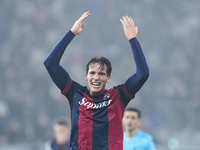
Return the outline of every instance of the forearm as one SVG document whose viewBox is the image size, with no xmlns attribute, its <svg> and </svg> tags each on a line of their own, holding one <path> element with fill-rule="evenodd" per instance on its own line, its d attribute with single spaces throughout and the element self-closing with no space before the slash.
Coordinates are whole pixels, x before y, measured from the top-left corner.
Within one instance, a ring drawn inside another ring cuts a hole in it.
<svg viewBox="0 0 200 150">
<path fill-rule="evenodd" d="M 59 63 L 64 52 L 69 43 L 71 42 L 75 35 L 75 34 L 71 32 L 71 31 L 70 29 L 67 33 L 59 42 L 54 48 L 47 58 L 44 63 L 45 67 L 48 67 L 54 65 L 59 65 Z"/>
<path fill-rule="evenodd" d="M 132 50 L 134 59 L 135 60 L 136 68 L 136 74 L 141 77 L 145 77 L 149 76 L 149 69 L 144 55 L 141 47 L 137 39 L 138 38 L 133 38 L 129 40 Z"/>
<path fill-rule="evenodd" d="M 65 87 L 70 78 L 68 74 L 65 69 L 60 66 L 60 61 L 63 54 L 66 48 L 71 41 L 74 37 L 75 36 L 70 30 L 59 42 L 54 48 L 45 61 L 44 64 L 49 74 L 54 82 L 58 87 L 61 91 L 65 88 Z"/>
<path fill-rule="evenodd" d="M 144 83 L 145 83 L 149 76 L 149 69 L 147 64 L 146 61 L 145 57 L 139 43 L 136 38 L 133 38 L 129 40 L 132 50 L 136 66 L 136 73 L 131 76 L 125 83 L 126 86 L 129 93 L 133 98 L 136 92 L 137 93 Z"/>
</svg>

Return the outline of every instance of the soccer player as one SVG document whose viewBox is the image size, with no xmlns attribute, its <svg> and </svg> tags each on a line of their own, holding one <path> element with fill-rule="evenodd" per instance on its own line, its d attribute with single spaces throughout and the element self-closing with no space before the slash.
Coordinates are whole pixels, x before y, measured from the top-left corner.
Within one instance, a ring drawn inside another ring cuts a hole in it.
<svg viewBox="0 0 200 150">
<path fill-rule="evenodd" d="M 62 120 L 58 120 L 54 125 L 53 127 L 54 135 L 55 140 L 54 138 L 54 140 L 50 140 L 45 143 L 45 150 L 69 150 L 69 143 L 70 127 L 66 120 L 60 119 Z"/>
<path fill-rule="evenodd" d="M 152 137 L 150 134 L 146 133 L 139 129 L 139 126 L 141 122 L 141 114 L 139 110 L 135 108 L 127 108 L 125 111 L 123 119 L 124 133 L 123 150 L 156 150 L 155 145 L 153 141 Z"/>
<path fill-rule="evenodd" d="M 129 102 L 135 95 L 145 82 L 149 75 L 148 67 L 140 45 L 136 38 L 139 29 L 136 27 L 131 17 L 123 16 L 120 20 L 123 26 L 125 34 L 130 43 L 136 64 L 136 73 L 134 74 L 122 84 L 114 87 L 108 90 L 106 88 L 106 84 L 111 80 L 111 71 L 112 69 L 110 61 L 104 57 L 97 58 L 97 57 L 91 59 L 86 66 L 86 78 L 89 89 L 85 86 L 82 86 L 71 78 L 66 70 L 60 66 L 59 62 L 66 48 L 73 38 L 81 32 L 85 25 L 84 20 L 90 16 L 90 12 L 88 11 L 83 14 L 74 24 L 71 29 L 67 33 L 55 47 L 45 61 L 44 64 L 52 79 L 61 91 L 63 95 L 65 95 L 69 102 L 71 110 L 71 125 L 70 148 L 74 150 L 123 150 L 123 136 L 122 119 L 125 108 Z"/>
</svg>

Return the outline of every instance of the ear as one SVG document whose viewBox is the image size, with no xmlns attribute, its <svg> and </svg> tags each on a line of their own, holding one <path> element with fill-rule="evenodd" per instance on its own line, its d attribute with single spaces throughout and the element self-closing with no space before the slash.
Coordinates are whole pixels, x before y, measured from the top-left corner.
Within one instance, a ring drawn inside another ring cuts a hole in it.
<svg viewBox="0 0 200 150">
<path fill-rule="evenodd" d="M 138 126 L 140 126 L 142 121 L 140 120 L 142 119 L 139 119 L 138 124 Z"/>
<path fill-rule="evenodd" d="M 110 75 L 107 79 L 107 83 L 109 83 L 109 82 L 111 78 L 111 77 Z"/>
<path fill-rule="evenodd" d="M 87 74 L 85 75 L 86 81 L 88 81 Z"/>
</svg>

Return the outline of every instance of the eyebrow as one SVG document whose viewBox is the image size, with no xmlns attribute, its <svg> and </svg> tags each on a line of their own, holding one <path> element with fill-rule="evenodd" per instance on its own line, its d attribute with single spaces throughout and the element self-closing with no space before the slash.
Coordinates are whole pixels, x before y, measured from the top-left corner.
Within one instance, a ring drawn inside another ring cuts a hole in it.
<svg viewBox="0 0 200 150">
<path fill-rule="evenodd" d="M 99 74 L 105 75 L 107 73 L 100 71 Z"/>
</svg>

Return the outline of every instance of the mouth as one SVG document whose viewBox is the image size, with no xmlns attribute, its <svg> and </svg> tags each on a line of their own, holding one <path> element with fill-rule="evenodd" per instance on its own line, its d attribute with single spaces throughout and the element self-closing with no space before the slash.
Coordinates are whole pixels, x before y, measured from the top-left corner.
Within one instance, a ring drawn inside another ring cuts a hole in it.
<svg viewBox="0 0 200 150">
<path fill-rule="evenodd" d="M 128 127 L 131 127 L 133 125 L 130 123 L 129 122 Z"/>
<path fill-rule="evenodd" d="M 100 86 L 100 83 L 98 82 L 92 82 L 92 85 L 96 86 Z"/>
</svg>

